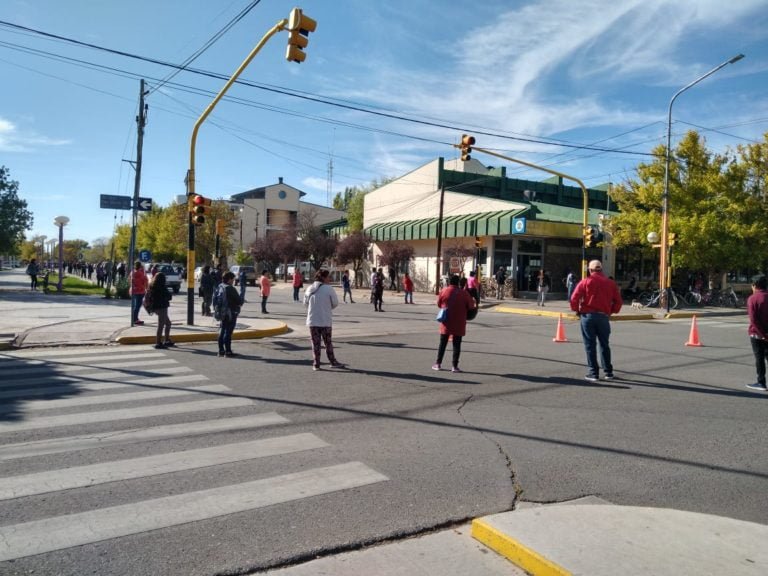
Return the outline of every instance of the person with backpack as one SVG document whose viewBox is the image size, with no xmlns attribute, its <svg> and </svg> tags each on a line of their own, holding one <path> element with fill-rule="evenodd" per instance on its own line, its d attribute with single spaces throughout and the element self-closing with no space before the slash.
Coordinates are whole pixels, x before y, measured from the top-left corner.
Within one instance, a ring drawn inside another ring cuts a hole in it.
<svg viewBox="0 0 768 576">
<path fill-rule="evenodd" d="M 304 297 L 304 304 L 307 308 L 307 314 L 306 325 L 309 327 L 313 353 L 313 371 L 320 371 L 321 342 L 325 346 L 327 358 L 333 368 L 345 368 L 344 364 L 338 362 L 335 356 L 332 341 L 332 311 L 337 307 L 339 302 L 336 292 L 330 285 L 330 272 L 324 269 L 316 273 L 314 282 L 306 291 Z"/>
<path fill-rule="evenodd" d="M 231 357 L 236 356 L 231 347 L 232 337 L 241 307 L 240 297 L 237 291 L 233 285 L 235 274 L 228 270 L 223 276 L 222 282 L 218 287 L 213 300 L 215 319 L 220 321 L 220 327 L 218 341 L 218 357 Z"/>
<path fill-rule="evenodd" d="M 155 349 L 163 349 L 175 346 L 174 342 L 170 338 L 171 322 L 169 318 L 169 308 L 172 295 L 169 291 L 167 286 L 165 274 L 159 271 L 153 278 L 146 296 L 144 300 L 145 308 L 149 314 L 153 313 L 157 314 L 158 320 Z"/>
</svg>

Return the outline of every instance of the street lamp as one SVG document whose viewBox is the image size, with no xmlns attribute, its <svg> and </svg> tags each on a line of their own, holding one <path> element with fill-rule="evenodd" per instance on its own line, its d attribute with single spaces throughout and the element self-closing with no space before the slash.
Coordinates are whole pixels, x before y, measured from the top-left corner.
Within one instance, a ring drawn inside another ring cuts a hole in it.
<svg viewBox="0 0 768 576">
<path fill-rule="evenodd" d="M 69 218 L 65 216 L 57 216 L 54 220 L 54 224 L 59 227 L 59 269 L 58 276 L 57 291 L 62 291 L 63 287 L 62 285 L 63 273 L 63 228 L 69 223 Z"/>
<path fill-rule="evenodd" d="M 744 54 L 739 54 L 717 66 L 676 92 L 670 101 L 668 111 L 665 159 L 665 166 L 664 187 L 662 199 L 662 222 L 659 279 L 660 283 L 660 289 L 666 289 L 666 301 L 667 313 L 670 309 L 671 285 L 671 270 L 668 262 L 669 240 L 669 179 L 671 138 L 672 108 L 677 97 L 687 90 L 727 65 L 732 64 L 744 58 Z"/>
</svg>

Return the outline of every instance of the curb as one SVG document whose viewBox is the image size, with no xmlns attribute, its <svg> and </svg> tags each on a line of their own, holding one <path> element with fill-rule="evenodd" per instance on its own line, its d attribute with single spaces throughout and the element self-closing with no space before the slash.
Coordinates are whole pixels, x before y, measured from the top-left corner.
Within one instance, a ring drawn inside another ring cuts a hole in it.
<svg viewBox="0 0 768 576">
<path fill-rule="evenodd" d="M 533 576 L 572 576 L 571 572 L 493 527 L 481 519 L 474 519 L 470 528 L 472 537 L 509 560 L 517 566 Z"/>
<path fill-rule="evenodd" d="M 502 306 L 498 306 L 494 309 L 499 312 L 506 313 L 523 315 L 542 316 L 557 318 L 562 314 L 563 319 L 576 321 L 580 318 L 572 312 L 564 313 L 554 311 L 532 310 L 524 308 L 514 308 Z M 671 313 L 663 317 L 651 313 L 641 314 L 610 315 L 610 321 L 657 320 L 667 318 L 687 318 L 697 314 L 694 313 L 681 312 L 679 313 Z"/>
<path fill-rule="evenodd" d="M 278 327 L 267 329 L 251 329 L 235 331 L 232 336 L 232 340 L 256 339 L 288 333 L 289 329 L 286 324 L 282 323 Z M 218 332 L 201 332 L 199 333 L 176 333 L 172 334 L 173 341 L 178 343 L 203 342 L 213 342 L 218 340 Z M 122 345 L 151 344 L 155 343 L 156 339 L 155 335 L 148 335 L 146 336 L 122 336 L 117 338 L 115 342 Z"/>
</svg>

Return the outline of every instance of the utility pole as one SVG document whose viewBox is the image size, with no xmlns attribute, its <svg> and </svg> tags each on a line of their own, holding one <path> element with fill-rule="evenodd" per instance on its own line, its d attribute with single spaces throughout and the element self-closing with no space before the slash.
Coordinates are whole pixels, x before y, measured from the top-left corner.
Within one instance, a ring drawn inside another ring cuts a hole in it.
<svg viewBox="0 0 768 576">
<path fill-rule="evenodd" d="M 440 190 L 439 213 L 437 228 L 437 243 L 436 266 L 436 279 L 435 294 L 440 294 L 441 266 L 442 234 L 443 218 L 445 190 L 445 185 L 443 181 Z"/>
<path fill-rule="evenodd" d="M 143 78 L 140 81 L 140 96 L 138 114 L 136 117 L 137 125 L 137 152 L 135 164 L 135 175 L 134 192 L 132 206 L 132 222 L 129 255 L 127 265 L 129 270 L 133 270 L 133 263 L 136 247 L 136 232 L 141 175 L 144 128 L 146 123 L 147 113 L 147 106 L 144 101 L 145 91 L 145 82 Z M 133 314 L 131 311 L 131 326 L 133 326 Z"/>
</svg>

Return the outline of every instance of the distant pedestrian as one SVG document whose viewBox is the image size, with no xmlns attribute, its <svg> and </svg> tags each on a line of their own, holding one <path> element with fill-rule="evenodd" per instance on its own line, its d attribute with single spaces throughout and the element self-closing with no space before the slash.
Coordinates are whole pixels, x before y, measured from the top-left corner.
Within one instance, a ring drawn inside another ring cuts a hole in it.
<svg viewBox="0 0 768 576">
<path fill-rule="evenodd" d="M 139 319 L 139 314 L 148 285 L 148 279 L 143 266 L 141 262 L 137 260 L 134 264 L 134 269 L 130 275 L 130 291 L 132 299 L 132 323 L 135 325 L 142 325 L 145 323 Z"/>
<path fill-rule="evenodd" d="M 36 291 L 38 282 L 39 267 L 37 263 L 36 259 L 32 258 L 26 269 L 26 274 L 30 276 L 31 285 L 30 286 L 30 290 Z"/>
<path fill-rule="evenodd" d="M 158 322 L 155 349 L 161 349 L 176 346 L 170 339 L 171 322 L 169 316 L 169 308 L 172 295 L 169 291 L 167 286 L 165 274 L 159 271 L 153 278 L 149 288 L 152 305 L 152 311 L 157 314 Z"/>
<path fill-rule="evenodd" d="M 260 286 L 262 298 L 261 305 L 261 312 L 264 314 L 268 314 L 267 307 L 267 301 L 270 295 L 271 291 L 271 284 L 268 270 L 262 270 L 262 275 L 260 279 Z"/>
<path fill-rule="evenodd" d="M 300 291 L 303 286 L 303 275 L 298 268 L 294 270 L 292 286 L 293 286 L 293 300 L 296 302 L 300 302 Z"/>
<path fill-rule="evenodd" d="M 241 304 L 245 304 L 245 297 L 247 280 L 247 276 L 245 268 L 241 266 L 239 270 L 238 279 L 240 294 Z"/>
<path fill-rule="evenodd" d="M 576 285 L 576 279 L 575 275 L 571 269 L 567 269 L 566 277 L 564 281 L 567 292 L 567 299 L 569 303 Z"/>
<path fill-rule="evenodd" d="M 614 380 L 614 375 L 609 340 L 611 331 L 610 324 L 610 315 L 618 313 L 622 306 L 622 298 L 616 283 L 603 275 L 601 260 L 591 260 L 588 267 L 590 275 L 578 283 L 570 301 L 570 308 L 580 316 L 581 331 L 586 354 L 588 370 L 585 380 L 595 383 L 599 378 L 599 367 L 597 361 L 597 346 L 599 342 L 601 364 L 604 371 L 604 380 Z"/>
<path fill-rule="evenodd" d="M 413 304 L 413 294 L 414 286 L 413 281 L 410 276 L 409 272 L 405 272 L 403 279 L 403 287 L 405 298 L 405 304 Z"/>
<path fill-rule="evenodd" d="M 469 276 L 467 280 L 467 289 L 475 301 L 478 307 L 480 303 L 479 282 L 476 275 L 476 273 L 474 270 L 469 272 Z"/>
<path fill-rule="evenodd" d="M 449 280 L 449 285 L 441 290 L 437 300 L 437 307 L 447 311 L 447 320 L 440 323 L 440 338 L 436 361 L 432 366 L 433 370 L 441 370 L 443 359 L 449 338 L 452 338 L 452 372 L 461 372 L 459 365 L 462 339 L 466 332 L 467 316 L 469 311 L 476 308 L 476 303 L 468 291 L 460 288 L 460 279 L 458 275 L 452 275 Z"/>
<path fill-rule="evenodd" d="M 213 278 L 215 287 L 218 287 L 223 281 L 223 273 L 221 264 L 216 264 L 215 268 L 211 269 L 211 274 Z"/>
<path fill-rule="evenodd" d="M 542 268 L 539 272 L 537 279 L 537 291 L 538 293 L 537 306 L 545 307 L 546 296 L 549 291 L 551 287 L 551 281 L 549 276 Z"/>
<path fill-rule="evenodd" d="M 375 311 L 383 312 L 382 308 L 383 304 L 384 278 L 383 271 L 380 267 L 373 278 L 372 289 L 372 299 Z"/>
<path fill-rule="evenodd" d="M 497 299 L 503 299 L 504 295 L 504 289 L 506 278 L 506 271 L 504 266 L 499 266 L 497 271 L 495 275 L 497 286 Z"/>
<path fill-rule="evenodd" d="M 397 290 L 397 272 L 395 266 L 388 266 L 389 282 L 390 280 L 389 290 L 393 291 Z"/>
<path fill-rule="evenodd" d="M 355 303 L 352 296 L 351 285 L 349 275 L 349 271 L 345 270 L 342 276 L 341 280 L 343 292 L 343 300 L 346 304 L 346 298 L 349 294 L 350 303 Z"/>
<path fill-rule="evenodd" d="M 214 298 L 214 306 L 218 307 L 220 315 L 220 327 L 218 339 L 218 357 L 232 357 L 236 355 L 232 350 L 232 338 L 236 325 L 238 316 L 241 308 L 240 297 L 233 285 L 235 274 L 228 270 L 222 277 L 222 281 L 217 288 L 216 294 Z"/>
<path fill-rule="evenodd" d="M 313 359 L 313 370 L 320 370 L 321 344 L 325 346 L 327 358 L 332 367 L 342 368 L 346 366 L 336 360 L 332 340 L 332 311 L 337 307 L 339 302 L 336 292 L 330 285 L 330 275 L 328 270 L 320 270 L 316 273 L 314 283 L 307 289 L 304 295 L 304 303 L 307 308 L 307 314 L 306 325 L 309 326 L 312 345 Z"/>
<path fill-rule="evenodd" d="M 211 310 L 212 299 L 217 285 L 213 276 L 209 265 L 204 265 L 200 278 L 200 295 L 202 299 L 202 315 L 210 317 L 212 315 Z"/>
<path fill-rule="evenodd" d="M 752 287 L 752 295 L 748 298 L 747 307 L 749 318 L 748 334 L 755 359 L 757 378 L 756 383 L 747 385 L 748 388 L 764 392 L 768 390 L 766 386 L 766 363 L 768 359 L 768 297 L 766 276 L 760 275 L 753 280 Z"/>
</svg>

